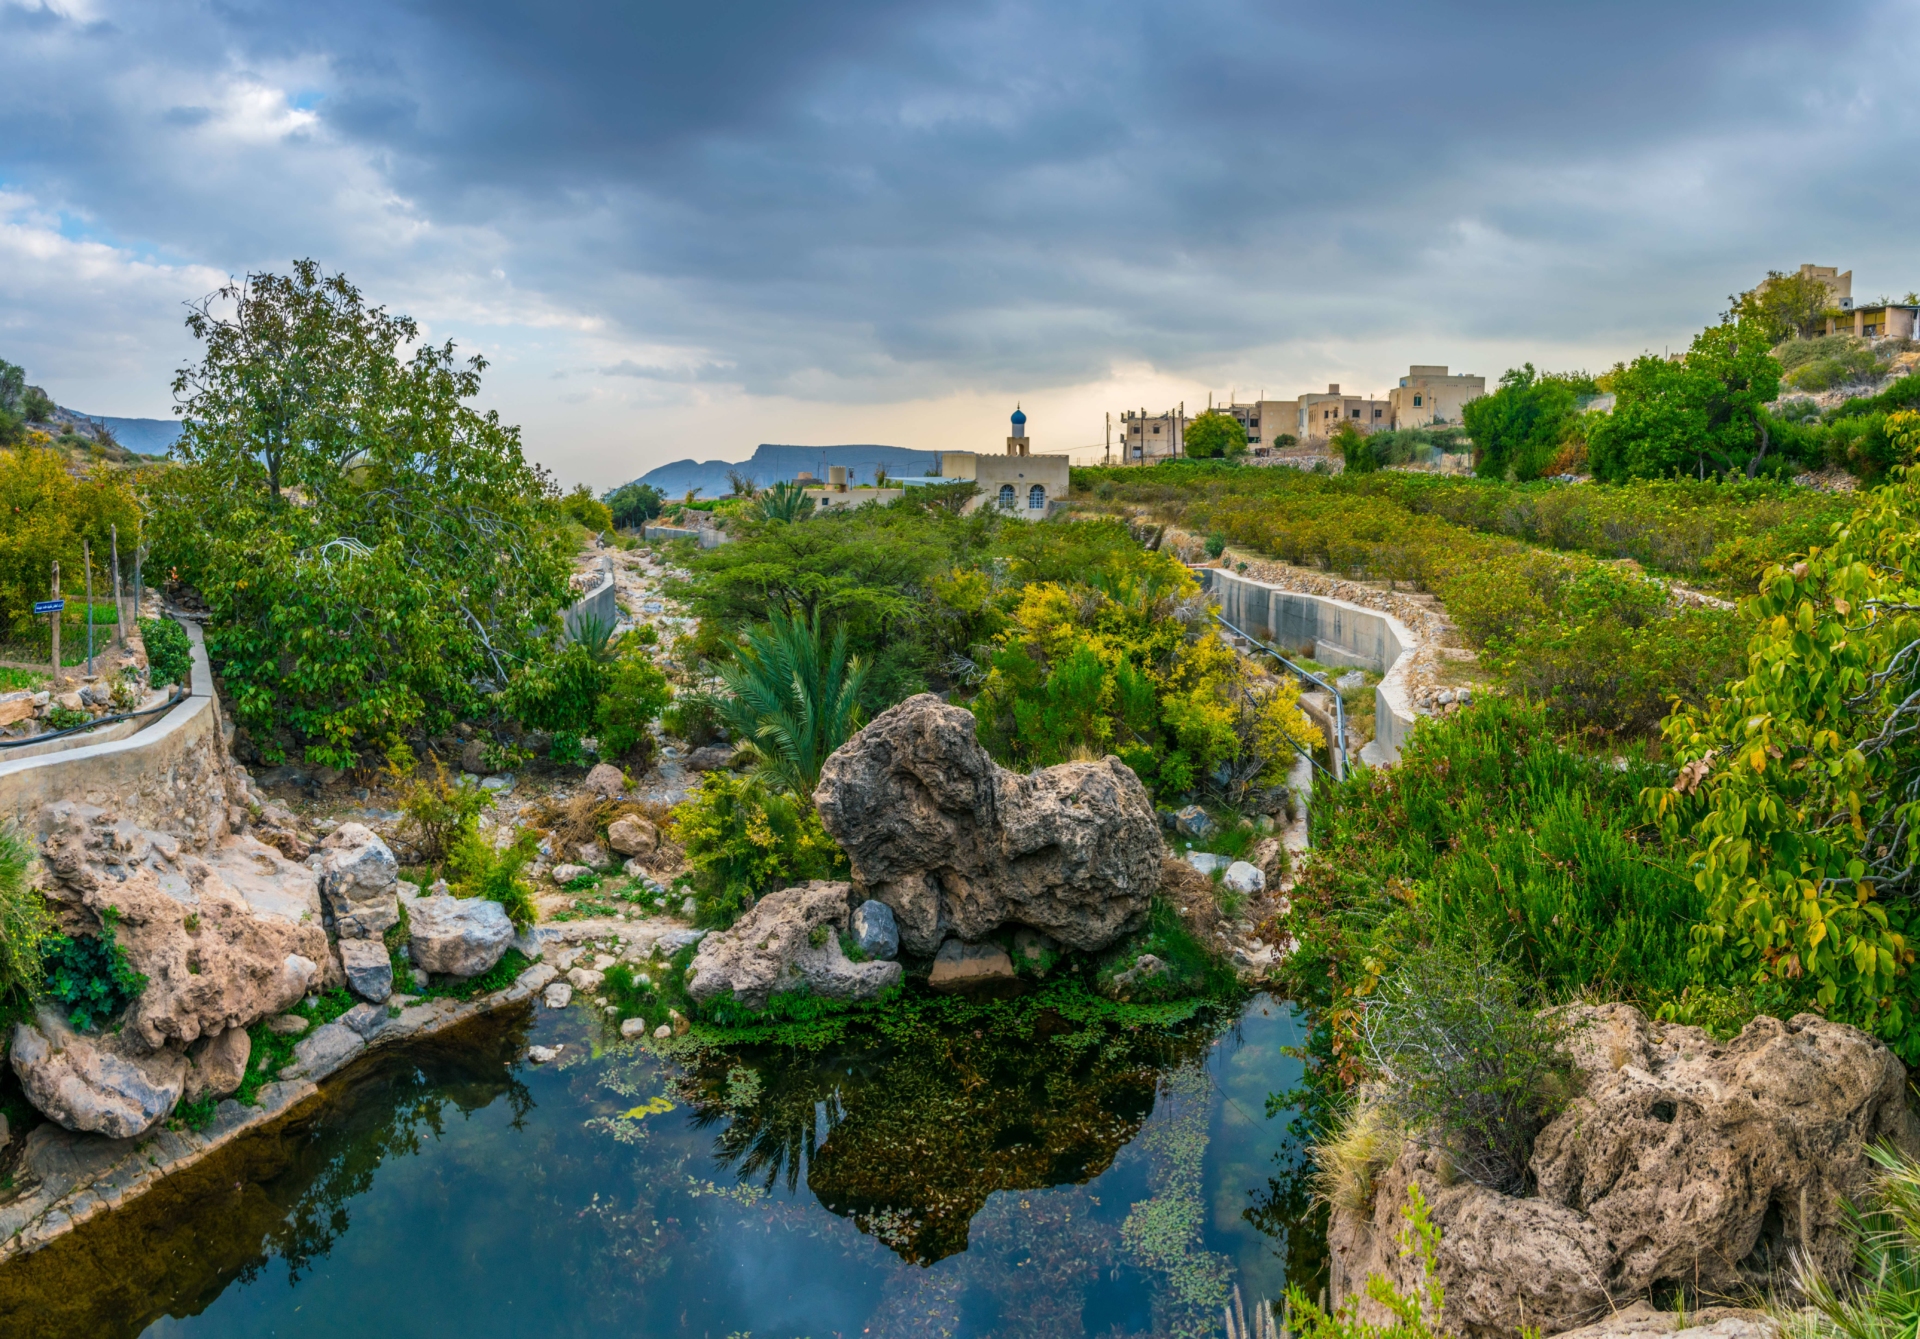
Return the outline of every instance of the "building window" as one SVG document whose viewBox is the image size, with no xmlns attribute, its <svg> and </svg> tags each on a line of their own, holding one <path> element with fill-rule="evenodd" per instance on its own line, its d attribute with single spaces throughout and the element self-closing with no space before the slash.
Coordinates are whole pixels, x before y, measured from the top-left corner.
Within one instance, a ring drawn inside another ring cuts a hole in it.
<svg viewBox="0 0 1920 1339">
<path fill-rule="evenodd" d="M 1423 402 L 1422 396 L 1417 393 L 1413 398 L 1413 406 L 1420 407 Z"/>
<path fill-rule="evenodd" d="M 1015 506 L 1015 490 L 1012 484 L 1003 484 L 999 491 L 999 506 L 1005 510 L 1012 510 Z"/>
<path fill-rule="evenodd" d="M 1028 506 L 1030 510 L 1044 509 L 1046 503 L 1045 490 L 1042 485 L 1035 484 L 1030 487 L 1028 497 Z"/>
<path fill-rule="evenodd" d="M 1352 418 L 1357 419 L 1361 418 L 1363 412 L 1359 409 L 1355 408 L 1350 411 Z"/>
<path fill-rule="evenodd" d="M 1160 425 L 1155 424 L 1152 430 L 1155 435 L 1158 435 L 1161 431 Z"/>
<path fill-rule="evenodd" d="M 1383 412 L 1380 408 L 1375 408 L 1373 412 L 1373 418 L 1378 419 L 1382 418 Z"/>
</svg>

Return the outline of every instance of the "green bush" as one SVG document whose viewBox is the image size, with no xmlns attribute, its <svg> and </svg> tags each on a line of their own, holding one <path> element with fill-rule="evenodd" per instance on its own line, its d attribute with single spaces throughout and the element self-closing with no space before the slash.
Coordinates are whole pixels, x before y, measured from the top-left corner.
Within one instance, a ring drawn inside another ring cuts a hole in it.
<svg viewBox="0 0 1920 1339">
<path fill-rule="evenodd" d="M 516 673 L 503 696 L 502 704 L 507 713 L 527 727 L 577 737 L 591 733 L 610 677 L 610 667 L 587 644 L 571 640 L 549 657 Z"/>
<path fill-rule="evenodd" d="M 456 773 L 451 778 L 438 757 L 433 758 L 434 775 L 430 778 L 411 768 L 395 767 L 393 778 L 399 788 L 400 836 L 408 843 L 417 862 L 435 866 L 446 860 L 454 847 L 477 830 L 477 818 L 490 806 L 492 795 L 476 786 L 464 783 Z"/>
<path fill-rule="evenodd" d="M 714 696 L 702 693 L 680 693 L 662 713 L 661 724 L 666 733 L 696 748 L 712 743 L 718 738 L 723 725 L 720 703 Z"/>
<path fill-rule="evenodd" d="M 1481 944 L 1442 941 L 1414 952 L 1380 980 L 1362 1006 L 1366 1060 L 1380 1080 L 1380 1096 L 1402 1127 L 1445 1149 L 1453 1167 L 1468 1178 L 1506 1194 L 1523 1193 L 1534 1137 L 1563 1107 L 1572 1090 L 1573 1065 L 1567 1049 L 1570 1028 L 1564 1011 L 1538 1009 L 1526 996 L 1510 969 Z"/>
<path fill-rule="evenodd" d="M 1208 535 L 1205 542 L 1205 550 L 1209 558 L 1218 559 L 1222 556 L 1227 546 L 1226 536 L 1217 532 Z"/>
<path fill-rule="evenodd" d="M 169 684 L 190 686 L 191 672 L 190 640 L 182 626 L 170 618 L 140 619 L 139 628 L 148 659 L 150 684 L 156 688 Z"/>
<path fill-rule="evenodd" d="M 91 713 L 83 709 L 71 708 L 60 705 L 53 705 L 48 710 L 45 720 L 50 730 L 61 731 L 75 729 L 87 725 L 94 719 Z"/>
<path fill-rule="evenodd" d="M 115 1017 L 144 991 L 148 979 L 132 969 L 116 939 L 117 909 L 109 907 L 102 915 L 102 926 L 95 936 L 48 935 L 42 944 L 46 996 L 66 1010 L 73 1027 L 90 1032 Z"/>
<path fill-rule="evenodd" d="M 669 834 L 682 845 L 693 868 L 692 887 L 700 924 L 724 928 L 730 925 L 763 893 L 810 879 L 844 877 L 847 859 L 825 830 L 811 803 L 780 793 L 757 778 L 716 771 L 704 774 L 699 789 L 671 814 Z"/>
<path fill-rule="evenodd" d="M 1437 1252 L 1441 1234 L 1431 1220 L 1429 1207 L 1417 1183 L 1408 1187 L 1408 1203 L 1401 1211 L 1408 1224 L 1394 1236 L 1403 1258 L 1418 1261 L 1420 1282 L 1412 1292 L 1402 1293 L 1379 1274 L 1369 1274 L 1361 1290 L 1351 1295 L 1329 1314 L 1295 1282 L 1288 1287 L 1287 1304 L 1291 1320 L 1288 1328 L 1302 1339 L 1440 1339 L 1449 1333 L 1443 1328 L 1444 1288 L 1437 1280 Z M 1362 1319 L 1362 1297 L 1384 1309 L 1391 1318 L 1385 1325 Z M 1529 1326 L 1522 1335 L 1538 1333 Z"/>
<path fill-rule="evenodd" d="M 500 903 L 517 929 L 525 929 L 538 919 L 531 886 L 521 873 L 538 853 L 538 834 L 530 829 L 522 832 L 508 847 L 498 850 L 479 832 L 469 829 L 459 835 L 448 853 L 447 868 L 450 884 L 459 897 L 479 896 Z"/>
<path fill-rule="evenodd" d="M 14 827 L 0 827 L 0 1014 L 26 1009 L 40 991 L 45 977 L 45 944 L 53 928 L 53 918 L 45 900 L 30 878 L 36 855 L 32 841 Z"/>
<path fill-rule="evenodd" d="M 664 673 L 638 643 L 628 649 L 613 663 L 605 691 L 595 710 L 595 730 L 601 756 L 614 759 L 647 755 L 652 742 L 649 728 L 672 699 L 672 690 Z"/>
</svg>

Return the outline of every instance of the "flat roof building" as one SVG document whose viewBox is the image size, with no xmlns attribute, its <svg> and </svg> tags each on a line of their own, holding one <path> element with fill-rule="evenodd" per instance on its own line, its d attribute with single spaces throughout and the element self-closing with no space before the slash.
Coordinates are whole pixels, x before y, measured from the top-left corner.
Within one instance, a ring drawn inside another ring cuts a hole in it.
<svg viewBox="0 0 1920 1339">
<path fill-rule="evenodd" d="M 1465 403 L 1487 394 L 1485 377 L 1471 374 L 1451 374 L 1446 365 L 1411 365 L 1409 372 L 1388 394 L 1390 424 L 1396 429 L 1461 424 Z"/>
</svg>

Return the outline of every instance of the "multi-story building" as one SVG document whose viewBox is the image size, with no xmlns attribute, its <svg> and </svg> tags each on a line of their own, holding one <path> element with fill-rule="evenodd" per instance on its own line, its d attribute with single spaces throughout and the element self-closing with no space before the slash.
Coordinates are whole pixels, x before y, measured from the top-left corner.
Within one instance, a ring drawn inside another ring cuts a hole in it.
<svg viewBox="0 0 1920 1339">
<path fill-rule="evenodd" d="M 1123 411 L 1121 422 L 1121 463 L 1136 464 L 1151 464 L 1183 455 L 1185 419 L 1184 409 L 1170 409 L 1152 417 L 1143 409 Z"/>
<path fill-rule="evenodd" d="M 1329 385 L 1327 392 L 1303 394 L 1293 403 L 1293 426 L 1289 430 L 1302 443 L 1327 441 L 1343 422 L 1350 423 L 1364 434 L 1392 426 L 1389 402 L 1365 396 L 1345 394 L 1336 383 Z"/>
<path fill-rule="evenodd" d="M 1446 365 L 1411 365 L 1409 373 L 1388 393 L 1389 421 L 1394 429 L 1459 424 L 1463 422 L 1463 410 L 1466 403 L 1487 393 L 1485 377 L 1471 374 L 1450 374 Z"/>
<path fill-rule="evenodd" d="M 1829 306 L 1842 311 L 1850 311 L 1854 305 L 1851 291 L 1852 271 L 1839 272 L 1836 267 L 1823 267 L 1806 263 L 1799 267 L 1798 278 L 1817 280 L 1827 288 Z"/>
</svg>

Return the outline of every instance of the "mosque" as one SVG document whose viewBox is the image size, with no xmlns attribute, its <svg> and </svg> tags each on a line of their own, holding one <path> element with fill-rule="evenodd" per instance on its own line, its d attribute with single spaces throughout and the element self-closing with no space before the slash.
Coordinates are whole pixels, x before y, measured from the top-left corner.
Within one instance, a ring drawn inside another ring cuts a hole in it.
<svg viewBox="0 0 1920 1339">
<path fill-rule="evenodd" d="M 1035 455 L 1027 434 L 1027 415 L 1016 405 L 1003 455 L 960 451 L 942 452 L 940 477 L 900 481 L 900 486 L 881 488 L 849 488 L 843 467 L 831 467 L 828 486 L 807 490 L 822 510 L 891 501 L 903 495 L 907 487 L 962 481 L 973 482 L 978 490 L 964 510 L 968 514 L 986 507 L 1036 522 L 1049 515 L 1053 505 L 1069 497 L 1069 457 L 1065 455 Z"/>
</svg>

